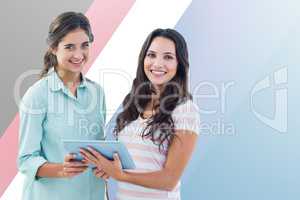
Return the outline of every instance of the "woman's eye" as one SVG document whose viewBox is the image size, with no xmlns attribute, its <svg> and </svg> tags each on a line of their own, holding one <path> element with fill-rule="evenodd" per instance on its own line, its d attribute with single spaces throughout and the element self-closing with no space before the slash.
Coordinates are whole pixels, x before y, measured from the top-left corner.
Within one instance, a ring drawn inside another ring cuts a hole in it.
<svg viewBox="0 0 300 200">
<path fill-rule="evenodd" d="M 173 56 L 167 55 L 166 54 L 165 59 L 170 60 L 174 59 L 173 58 Z"/>
<path fill-rule="evenodd" d="M 153 53 L 149 53 L 148 52 L 147 57 L 154 58 L 155 56 L 155 54 Z"/>
<path fill-rule="evenodd" d="M 91 45 L 88 43 L 86 43 L 82 45 L 82 48 L 87 48 Z"/>
<path fill-rule="evenodd" d="M 74 48 L 74 46 L 66 46 L 65 49 L 69 50 L 73 50 Z"/>
</svg>

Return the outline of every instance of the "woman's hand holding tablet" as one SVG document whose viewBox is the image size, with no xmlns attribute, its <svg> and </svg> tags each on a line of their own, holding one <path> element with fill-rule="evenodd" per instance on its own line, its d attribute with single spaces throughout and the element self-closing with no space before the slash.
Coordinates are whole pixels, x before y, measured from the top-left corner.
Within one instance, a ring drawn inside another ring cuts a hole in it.
<svg viewBox="0 0 300 200">
<path fill-rule="evenodd" d="M 88 148 L 92 148 L 101 154 L 101 155 L 110 160 L 114 160 L 114 154 L 117 154 L 120 160 L 123 169 L 134 169 L 135 165 L 126 147 L 122 142 L 117 141 L 113 141 L 91 140 L 62 140 L 64 148 L 65 148 L 67 154 L 68 153 L 75 154 L 77 160 L 83 160 L 83 156 L 80 153 L 80 149 L 83 149 L 88 150 Z"/>
</svg>

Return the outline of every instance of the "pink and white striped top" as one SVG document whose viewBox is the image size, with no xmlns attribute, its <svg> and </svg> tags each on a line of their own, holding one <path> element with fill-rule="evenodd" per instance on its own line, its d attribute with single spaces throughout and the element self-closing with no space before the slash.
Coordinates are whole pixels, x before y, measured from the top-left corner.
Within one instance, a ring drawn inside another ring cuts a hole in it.
<svg viewBox="0 0 300 200">
<path fill-rule="evenodd" d="M 153 143 L 150 139 L 142 139 L 141 134 L 146 125 L 146 120 L 139 117 L 138 119 L 132 122 L 122 130 L 119 134 L 119 140 L 123 142 L 127 146 L 128 150 L 132 157 L 135 163 L 136 167 L 135 172 L 148 172 L 160 170 L 162 169 L 166 160 L 167 154 L 167 145 L 164 145 L 164 150 L 160 152 L 157 145 Z M 149 188 L 124 182 L 118 182 L 117 189 L 116 200 L 180 200 L 180 181 L 177 185 L 173 191 L 168 191 Z M 173 112 L 172 115 L 174 123 L 176 129 L 180 129 L 193 131 L 195 134 L 199 134 L 199 130 L 200 122 L 197 106 L 190 100 L 177 106 Z"/>
</svg>

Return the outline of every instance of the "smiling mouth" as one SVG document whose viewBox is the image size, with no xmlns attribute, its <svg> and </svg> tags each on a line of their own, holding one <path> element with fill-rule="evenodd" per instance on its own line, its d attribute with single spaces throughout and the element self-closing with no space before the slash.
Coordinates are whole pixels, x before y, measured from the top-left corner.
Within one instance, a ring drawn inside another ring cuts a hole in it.
<svg viewBox="0 0 300 200">
<path fill-rule="evenodd" d="M 166 74 L 167 72 L 159 70 L 150 70 L 151 73 L 157 76 L 162 76 Z"/>
<path fill-rule="evenodd" d="M 80 65 L 85 61 L 83 59 L 79 61 L 72 61 L 70 60 L 69 62 L 75 65 Z"/>
</svg>

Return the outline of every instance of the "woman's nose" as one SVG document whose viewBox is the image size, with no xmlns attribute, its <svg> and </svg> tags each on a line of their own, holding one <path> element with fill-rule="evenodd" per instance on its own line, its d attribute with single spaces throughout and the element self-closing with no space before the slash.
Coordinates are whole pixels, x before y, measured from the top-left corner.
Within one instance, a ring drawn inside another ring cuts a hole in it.
<svg viewBox="0 0 300 200">
<path fill-rule="evenodd" d="M 75 52 L 74 50 L 73 57 L 77 59 L 82 59 L 84 56 L 83 52 L 80 50 L 76 50 Z"/>
<path fill-rule="evenodd" d="M 164 60 L 162 58 L 158 57 L 154 59 L 153 64 L 154 66 L 159 68 L 163 66 L 164 66 Z"/>
</svg>

